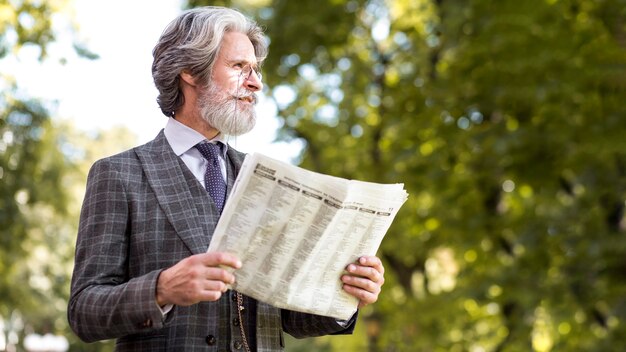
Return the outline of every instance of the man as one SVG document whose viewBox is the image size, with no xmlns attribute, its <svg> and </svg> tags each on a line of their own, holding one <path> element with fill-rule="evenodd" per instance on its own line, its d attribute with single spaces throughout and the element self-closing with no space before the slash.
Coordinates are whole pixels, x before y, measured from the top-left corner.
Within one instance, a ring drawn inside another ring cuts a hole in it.
<svg viewBox="0 0 626 352">
<path fill-rule="evenodd" d="M 238 258 L 226 253 L 206 253 L 223 204 L 223 198 L 230 190 L 245 156 L 227 145 L 225 136 L 246 133 L 254 127 L 256 94 L 263 87 L 258 69 L 268 52 L 260 27 L 236 11 L 215 6 L 185 11 L 167 27 L 153 51 L 153 77 L 159 93 L 158 102 L 162 111 L 169 119 L 165 128 L 152 142 L 96 162 L 90 171 L 80 221 L 68 314 L 70 326 L 83 341 L 117 338 L 116 349 L 122 351 L 195 351 L 240 350 L 275 351 L 284 348 L 282 330 L 296 337 L 352 333 L 356 320 L 356 314 L 348 321 L 279 309 L 226 289 L 235 279 L 224 267 L 238 268 L 242 265 Z M 384 268 L 377 257 L 364 257 L 346 267 L 347 274 L 341 277 L 345 291 L 359 299 L 359 307 L 376 302 L 383 281 Z M 214 163 L 205 158 L 207 149 L 219 154 Z"/>
</svg>

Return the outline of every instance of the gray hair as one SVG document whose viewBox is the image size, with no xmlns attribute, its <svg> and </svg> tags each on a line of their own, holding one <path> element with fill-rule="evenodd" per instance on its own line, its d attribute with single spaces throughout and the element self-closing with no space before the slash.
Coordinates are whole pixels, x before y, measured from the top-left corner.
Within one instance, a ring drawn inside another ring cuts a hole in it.
<svg viewBox="0 0 626 352">
<path fill-rule="evenodd" d="M 183 105 L 184 99 L 179 87 L 180 73 L 186 69 L 197 79 L 200 84 L 207 84 L 210 80 L 213 67 L 219 52 L 224 34 L 228 32 L 238 32 L 246 34 L 254 47 L 257 62 L 260 66 L 267 56 L 268 48 L 262 29 L 252 20 L 235 10 L 222 7 L 207 6 L 188 10 L 182 13 L 167 26 L 153 50 L 153 56 L 152 73 L 154 82 L 159 93 L 157 101 L 161 110 L 166 116 L 173 117 L 175 111 Z"/>
</svg>

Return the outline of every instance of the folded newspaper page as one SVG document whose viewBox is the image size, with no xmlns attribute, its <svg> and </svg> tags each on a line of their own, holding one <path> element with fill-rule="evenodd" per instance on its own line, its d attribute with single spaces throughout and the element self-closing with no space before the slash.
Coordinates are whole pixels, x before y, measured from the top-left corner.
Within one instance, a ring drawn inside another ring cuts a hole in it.
<svg viewBox="0 0 626 352">
<path fill-rule="evenodd" d="M 255 153 L 246 157 L 210 243 L 208 252 L 227 252 L 236 255 L 244 266 L 234 272 L 236 281 L 231 287 L 244 294 L 276 307 L 344 319 L 348 319 L 356 312 L 358 300 L 344 291 L 340 279 L 347 265 L 364 255 L 375 255 L 383 238 L 399 209 L 408 197 L 403 184 L 379 184 L 344 179 L 313 172 Z"/>
</svg>

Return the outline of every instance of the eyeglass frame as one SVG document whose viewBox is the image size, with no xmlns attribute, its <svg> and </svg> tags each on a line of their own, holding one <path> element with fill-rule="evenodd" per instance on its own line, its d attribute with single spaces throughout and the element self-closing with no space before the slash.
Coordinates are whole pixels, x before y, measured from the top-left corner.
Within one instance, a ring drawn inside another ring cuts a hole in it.
<svg viewBox="0 0 626 352">
<path fill-rule="evenodd" d="M 258 66 L 254 67 L 253 66 L 252 64 L 245 64 L 241 69 L 239 76 L 241 78 L 248 80 L 253 72 L 254 72 L 260 82 L 261 81 L 263 76 L 259 67 Z"/>
</svg>

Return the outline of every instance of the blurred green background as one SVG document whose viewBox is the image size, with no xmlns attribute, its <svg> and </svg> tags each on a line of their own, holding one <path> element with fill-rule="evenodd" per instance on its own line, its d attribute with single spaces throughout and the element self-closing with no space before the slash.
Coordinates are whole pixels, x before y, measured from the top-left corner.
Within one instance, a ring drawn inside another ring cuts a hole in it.
<svg viewBox="0 0 626 352">
<path fill-rule="evenodd" d="M 626 341 L 626 0 L 431 0 L 251 0 L 243 1 L 188 1 L 184 6 L 231 5 L 260 21 L 271 41 L 270 54 L 263 68 L 267 95 L 277 101 L 281 140 L 299 140 L 304 146 L 298 163 L 305 168 L 342 177 L 384 183 L 403 182 L 410 195 L 378 251 L 386 267 L 386 282 L 378 302 L 363 310 L 354 335 L 287 341 L 288 351 L 625 351 Z M 23 350 L 24 337 L 31 333 L 65 335 L 71 351 L 110 351 L 113 343 L 82 344 L 70 333 L 65 316 L 77 223 L 87 170 L 94 160 L 134 145 L 133 133 L 122 128 L 89 135 L 52 116 L 45 104 L 20 92 L 18 84 L 0 63 L 0 328 L 7 350 Z M 41 60 L 46 60 L 46 46 L 56 39 L 50 18 L 59 2 L 0 0 L 0 59 L 15 54 L 23 44 L 41 46 Z M 27 12 L 35 21 L 24 27 L 17 18 Z M 98 57 L 77 45 L 76 52 L 90 60 Z M 15 42 L 5 40 L 9 29 L 18 36 Z"/>
</svg>

